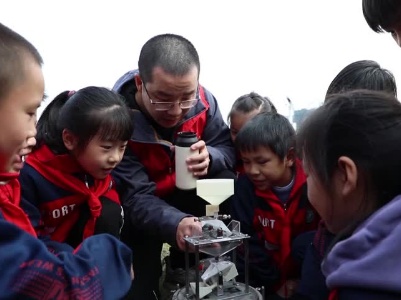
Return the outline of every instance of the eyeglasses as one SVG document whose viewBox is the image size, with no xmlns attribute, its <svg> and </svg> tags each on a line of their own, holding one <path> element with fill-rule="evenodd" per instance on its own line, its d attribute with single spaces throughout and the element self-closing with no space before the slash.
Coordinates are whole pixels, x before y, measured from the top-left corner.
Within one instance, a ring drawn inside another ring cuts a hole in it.
<svg viewBox="0 0 401 300">
<path fill-rule="evenodd" d="M 187 100 L 170 102 L 158 101 L 153 100 L 150 96 L 145 83 L 146 82 L 142 81 L 144 89 L 151 104 L 154 105 L 156 111 L 167 111 L 173 108 L 176 103 L 178 103 L 180 108 L 183 109 L 189 109 L 193 107 L 198 103 L 199 99 L 198 91 L 198 87 L 197 86 L 196 93 L 196 98 Z"/>
</svg>

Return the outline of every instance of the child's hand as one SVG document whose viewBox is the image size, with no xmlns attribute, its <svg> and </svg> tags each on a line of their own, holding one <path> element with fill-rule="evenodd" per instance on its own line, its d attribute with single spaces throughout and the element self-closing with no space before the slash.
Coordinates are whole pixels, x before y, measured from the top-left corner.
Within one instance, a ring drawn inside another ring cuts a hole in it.
<svg viewBox="0 0 401 300">
<path fill-rule="evenodd" d="M 298 281 L 294 279 L 292 279 L 286 281 L 277 292 L 277 296 L 278 294 L 281 298 L 286 299 L 290 298 L 295 294 L 298 283 Z"/>
</svg>

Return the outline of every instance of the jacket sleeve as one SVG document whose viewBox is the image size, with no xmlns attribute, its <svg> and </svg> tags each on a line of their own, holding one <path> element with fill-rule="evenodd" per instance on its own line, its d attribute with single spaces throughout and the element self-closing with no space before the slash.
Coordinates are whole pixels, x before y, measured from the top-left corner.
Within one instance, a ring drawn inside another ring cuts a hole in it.
<svg viewBox="0 0 401 300">
<path fill-rule="evenodd" d="M 56 256 L 48 251 L 43 243 L 5 220 L 0 219 L 0 299 L 121 299 L 128 291 L 131 285 L 131 251 L 123 244 L 111 236 L 103 234 L 87 238 L 75 253 L 63 252 Z"/>
<path fill-rule="evenodd" d="M 156 235 L 160 237 L 171 245 L 176 245 L 176 232 L 179 222 L 185 217 L 190 216 L 167 204 L 165 201 L 154 195 L 156 188 L 156 184 L 149 180 L 148 176 L 144 167 L 128 147 L 125 153 L 123 159 L 113 172 L 113 177 L 115 180 L 117 187 L 126 215 L 136 230 L 143 233 Z"/>
<path fill-rule="evenodd" d="M 40 197 L 37 185 L 34 178 L 33 174 L 37 173 L 37 171 L 26 163 L 21 171 L 18 179 L 20 183 L 21 187 L 21 200 L 20 205 L 27 215 L 39 238 L 47 247 L 50 252 L 57 253 L 61 251 L 67 251 L 72 252 L 73 248 L 67 244 L 54 241 L 52 241 L 49 235 L 44 235 L 41 229 L 41 215 L 39 207 Z"/>
<path fill-rule="evenodd" d="M 271 259 L 265 250 L 263 242 L 259 238 L 254 228 L 253 224 L 255 196 L 253 186 L 246 176 L 242 175 L 238 180 L 235 188 L 235 192 L 232 201 L 231 211 L 232 219 L 240 222 L 240 226 L 241 232 L 249 235 L 250 237 L 248 241 L 249 245 L 249 266 L 250 284 L 260 288 L 262 285 L 269 288 L 278 278 L 278 272 Z M 242 278 L 244 275 L 244 251 L 243 247 L 239 247 L 237 253 L 237 264 L 238 272 Z"/>
<path fill-rule="evenodd" d="M 312 299 L 310 300 L 329 299 L 329 291 L 326 285 L 325 281 L 325 277 L 322 272 L 321 267 L 322 259 L 320 255 L 313 245 L 309 244 L 306 249 L 305 257 L 302 263 L 302 268 L 301 279 L 298 284 L 297 288 L 297 292 L 298 298 L 294 297 L 294 299 Z"/>
<path fill-rule="evenodd" d="M 26 163 L 21 171 L 18 179 L 20 183 L 21 189 L 21 199 L 20 206 L 25 212 L 28 216 L 33 226 L 38 234 L 39 225 L 40 227 L 41 216 L 39 208 L 39 203 L 40 203 L 38 191 L 37 186 L 34 179 L 32 175 L 35 171 L 30 165 Z"/>
<path fill-rule="evenodd" d="M 338 289 L 338 295 L 336 300 L 379 300 L 377 299 L 384 300 L 394 300 L 401 299 L 401 295 L 398 293 L 393 293 L 382 291 L 377 291 L 369 289 L 357 288 L 345 288 L 341 289 L 342 288 Z"/>
<path fill-rule="evenodd" d="M 207 123 L 203 133 L 202 139 L 205 141 L 211 160 L 211 164 L 209 168 L 209 175 L 213 175 L 227 169 L 233 170 L 235 165 L 235 150 L 230 135 L 229 129 L 227 125 L 224 121 L 220 112 L 217 101 L 213 95 L 204 88 L 205 95 L 209 103 L 210 107 L 207 113 Z"/>
</svg>

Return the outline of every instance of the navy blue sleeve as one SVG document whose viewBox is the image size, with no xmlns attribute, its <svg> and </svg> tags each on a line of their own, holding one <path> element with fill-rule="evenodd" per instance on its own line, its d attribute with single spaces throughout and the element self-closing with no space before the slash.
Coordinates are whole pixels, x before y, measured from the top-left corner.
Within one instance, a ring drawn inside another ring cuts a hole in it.
<svg viewBox="0 0 401 300">
<path fill-rule="evenodd" d="M 39 203 L 40 203 L 38 190 L 34 180 L 32 174 L 36 172 L 29 164 L 25 163 L 23 169 L 22 169 L 18 178 L 21 186 L 21 199 L 20 206 L 25 212 L 28 216 L 30 220 L 33 227 L 38 231 L 40 224 L 41 216 L 39 208 Z"/>
<path fill-rule="evenodd" d="M 41 216 L 39 208 L 40 198 L 38 188 L 34 178 L 37 174 L 36 170 L 28 164 L 26 163 L 21 171 L 18 179 L 20 183 L 21 187 L 21 200 L 20 205 L 27 215 L 30 220 L 33 227 L 38 235 L 38 238 L 44 242 L 50 252 L 57 253 L 61 251 L 67 251 L 72 252 L 73 248 L 67 244 L 54 241 L 51 240 L 50 236 L 41 234 Z"/>
<path fill-rule="evenodd" d="M 115 180 L 122 204 L 125 210 L 126 217 L 129 218 L 135 229 L 144 233 L 156 235 L 160 237 L 171 245 L 176 245 L 176 232 L 178 225 L 181 220 L 189 215 L 182 212 L 168 204 L 165 201 L 154 195 L 156 188 L 155 183 L 149 180 L 148 176 L 144 167 L 138 160 L 131 150 L 127 148 L 123 159 L 112 173 Z"/>
<path fill-rule="evenodd" d="M 207 122 L 202 137 L 206 144 L 211 159 L 211 163 L 208 175 L 212 176 L 224 170 L 228 169 L 233 170 L 235 165 L 235 150 L 230 135 L 229 129 L 227 125 L 224 121 L 220 112 L 217 101 L 213 95 L 204 88 L 205 95 L 209 103 L 210 107 L 207 113 Z"/>
<path fill-rule="evenodd" d="M 121 299 L 128 291 L 131 285 L 131 252 L 126 246 L 110 235 L 97 235 L 86 239 L 74 253 L 68 252 L 63 252 L 56 255 L 50 253 L 42 242 L 8 222 L 0 218 L 0 299 L 7 299 Z"/>
<path fill-rule="evenodd" d="M 329 291 L 326 285 L 325 277 L 322 272 L 321 267 L 322 260 L 319 254 L 316 250 L 314 246 L 311 244 L 307 247 L 304 259 L 302 264 L 302 268 L 301 279 L 298 285 L 297 289 L 297 293 L 307 299 L 313 300 L 328 299 Z"/>
<path fill-rule="evenodd" d="M 379 300 L 377 299 L 384 300 L 397 300 L 401 299 L 401 294 L 390 293 L 388 292 L 371 290 L 367 289 L 349 288 L 343 288 L 338 290 L 338 295 L 337 299 L 340 300 Z"/>
<path fill-rule="evenodd" d="M 268 288 L 277 280 L 279 276 L 277 268 L 274 265 L 271 258 L 265 250 L 263 242 L 258 237 L 253 227 L 253 223 L 255 200 L 255 195 L 252 183 L 249 180 L 244 174 L 238 179 L 231 205 L 231 211 L 232 219 L 235 220 L 240 221 L 241 232 L 249 235 L 249 264 L 250 284 L 256 287 L 264 286 Z M 237 264 L 236 264 L 240 277 L 243 278 L 244 274 L 244 255 L 243 248 L 239 246 L 237 253 Z"/>
</svg>

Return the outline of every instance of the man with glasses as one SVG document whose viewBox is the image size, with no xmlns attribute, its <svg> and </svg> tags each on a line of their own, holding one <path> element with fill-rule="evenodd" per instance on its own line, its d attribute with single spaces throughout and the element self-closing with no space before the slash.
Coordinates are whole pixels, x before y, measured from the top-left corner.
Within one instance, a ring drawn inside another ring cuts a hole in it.
<svg viewBox="0 0 401 300">
<path fill-rule="evenodd" d="M 190 41 L 181 36 L 172 34 L 163 34 L 152 38 L 143 45 L 139 58 L 138 65 L 139 69 L 128 72 L 118 80 L 113 89 L 123 95 L 133 112 L 134 133 L 122 161 L 114 173 L 126 214 L 126 224 L 122 234 L 123 240 L 132 248 L 135 274 L 135 278 L 130 298 L 135 299 L 152 299 L 151 294 L 158 289 L 158 281 L 161 274 L 160 254 L 163 241 L 173 246 L 170 250 L 170 262 L 172 269 L 167 272 L 167 277 L 175 277 L 175 283 L 183 284 L 184 250 L 185 245 L 183 238 L 201 232 L 201 227 L 194 217 L 204 215 L 206 202 L 196 196 L 195 190 L 181 191 L 175 188 L 174 153 L 174 142 L 178 131 L 192 131 L 197 133 L 199 141 L 190 147 L 200 152 L 188 162 L 188 168 L 193 171 L 194 176 L 202 178 L 236 178 L 233 169 L 235 161 L 235 153 L 230 137 L 229 130 L 222 117 L 215 98 L 212 94 L 199 84 L 200 63 L 197 51 Z M 228 212 L 228 208 L 221 205 L 220 211 Z"/>
</svg>

